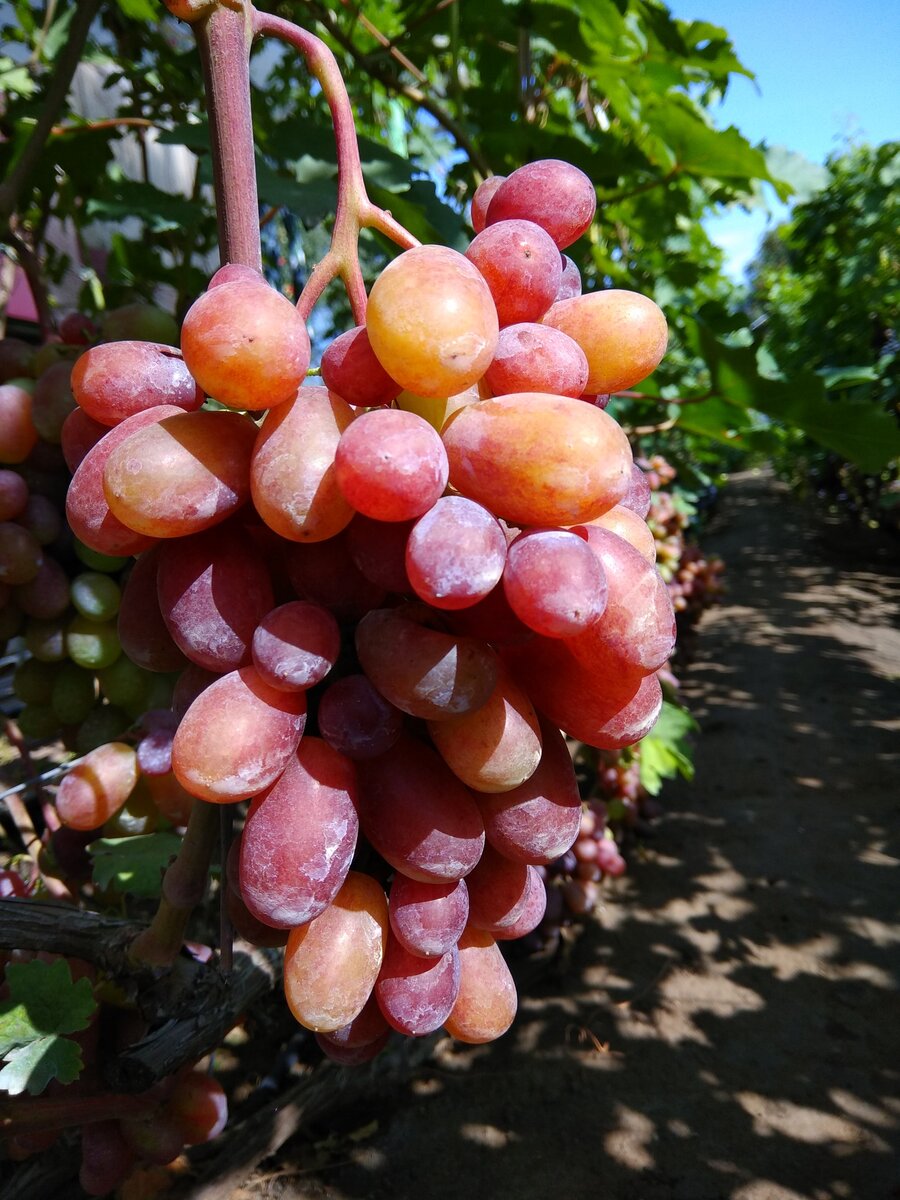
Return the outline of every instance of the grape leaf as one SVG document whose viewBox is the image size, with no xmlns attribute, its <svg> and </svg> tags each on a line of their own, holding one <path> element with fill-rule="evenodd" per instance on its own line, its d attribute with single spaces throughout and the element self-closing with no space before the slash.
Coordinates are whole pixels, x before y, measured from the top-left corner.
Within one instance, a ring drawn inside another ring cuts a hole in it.
<svg viewBox="0 0 900 1200">
<path fill-rule="evenodd" d="M 102 838 L 91 843 L 87 848 L 93 859 L 93 878 L 96 885 L 103 888 L 112 885 L 120 892 L 144 898 L 159 897 L 163 871 L 173 856 L 178 852 L 182 840 L 179 835 L 167 831 L 120 838 Z"/>
<path fill-rule="evenodd" d="M 69 967 L 65 960 L 60 959 L 50 964 L 39 961 L 8 965 L 6 972 L 10 998 L 0 1003 L 0 1057 L 7 1063 L 0 1072 L 0 1088 L 14 1096 L 26 1091 L 37 1096 L 54 1078 L 65 1084 L 77 1079 L 83 1065 L 79 1043 L 62 1035 L 86 1028 L 96 1007 L 91 984 L 85 977 L 73 983 Z"/>
<path fill-rule="evenodd" d="M 640 744 L 640 780 L 643 787 L 652 795 L 657 795 L 661 789 L 663 780 L 680 774 L 689 781 L 693 778 L 694 769 L 687 738 L 689 733 L 699 727 L 686 709 L 664 700 L 661 713 L 656 725 Z"/>
</svg>

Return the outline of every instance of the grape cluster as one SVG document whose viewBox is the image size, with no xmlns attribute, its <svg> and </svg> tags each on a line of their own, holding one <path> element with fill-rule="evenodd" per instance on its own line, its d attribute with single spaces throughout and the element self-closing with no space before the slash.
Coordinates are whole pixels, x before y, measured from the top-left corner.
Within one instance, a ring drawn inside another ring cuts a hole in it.
<svg viewBox="0 0 900 1200">
<path fill-rule="evenodd" d="M 610 750 L 633 744 L 652 727 L 662 704 L 658 673 L 672 653 L 676 620 L 645 520 L 650 491 L 620 426 L 603 410 L 610 393 L 632 386 L 655 368 L 666 347 L 666 322 L 653 301 L 625 290 L 582 294 L 577 269 L 564 253 L 594 216 L 595 188 L 580 170 L 550 159 L 481 185 L 472 204 L 475 237 L 464 255 L 437 245 L 406 250 L 387 266 L 371 288 L 365 323 L 338 337 L 322 355 L 323 387 L 306 385 L 310 340 L 297 310 L 246 266 L 223 266 L 185 317 L 179 349 L 134 339 L 91 347 L 71 375 L 83 448 L 67 496 L 67 516 L 76 537 L 98 554 L 137 556 L 122 595 L 116 633 L 129 662 L 162 675 L 178 670 L 170 725 L 150 728 L 136 749 L 122 743 L 99 748 L 61 784 L 56 802 L 62 819 L 79 830 L 102 825 L 154 769 L 197 802 L 250 805 L 228 861 L 226 898 L 236 928 L 252 940 L 285 945 L 284 984 L 289 1008 L 332 1058 L 358 1063 L 378 1052 L 391 1029 L 417 1037 L 442 1027 L 461 1041 L 484 1042 L 503 1034 L 516 1014 L 516 990 L 498 943 L 533 931 L 545 913 L 545 869 L 575 843 L 583 808 L 566 736 Z"/>
</svg>

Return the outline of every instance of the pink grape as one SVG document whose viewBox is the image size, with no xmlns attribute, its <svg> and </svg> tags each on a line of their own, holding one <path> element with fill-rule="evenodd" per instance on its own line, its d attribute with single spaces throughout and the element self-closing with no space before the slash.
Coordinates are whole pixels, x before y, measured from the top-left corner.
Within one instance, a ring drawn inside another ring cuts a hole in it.
<svg viewBox="0 0 900 1200">
<path fill-rule="evenodd" d="M 437 500 L 412 528 L 406 547 L 406 570 L 413 588 L 419 597 L 436 608 L 453 609 L 468 607 L 487 595 L 498 582 L 503 572 L 507 551 L 506 539 L 498 520 L 483 506 L 462 496 L 446 496 Z"/>
<path fill-rule="evenodd" d="M 346 500 L 359 512 L 376 520 L 389 521 L 406 521 L 427 512 L 445 489 L 448 476 L 447 456 L 439 435 L 425 420 L 415 414 L 393 409 L 378 409 L 360 415 L 342 434 L 335 456 L 335 471 L 337 482 Z"/>
</svg>

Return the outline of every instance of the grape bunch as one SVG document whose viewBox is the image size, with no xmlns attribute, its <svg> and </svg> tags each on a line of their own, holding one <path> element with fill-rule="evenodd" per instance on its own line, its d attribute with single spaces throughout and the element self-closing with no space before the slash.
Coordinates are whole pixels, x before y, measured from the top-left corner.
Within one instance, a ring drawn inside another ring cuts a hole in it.
<svg viewBox="0 0 900 1200">
<path fill-rule="evenodd" d="M 235 925 L 247 938 L 284 949 L 284 988 L 289 1008 L 331 1057 L 350 1064 L 372 1058 L 393 1030 L 418 1037 L 442 1027 L 463 1042 L 486 1042 L 506 1032 L 516 1012 L 516 989 L 499 944 L 534 930 L 546 907 L 545 869 L 578 839 L 583 809 L 566 736 L 610 751 L 637 742 L 652 726 L 662 706 L 658 673 L 672 653 L 676 622 L 645 519 L 650 491 L 622 429 L 605 410 L 607 399 L 653 372 L 666 347 L 666 320 L 649 298 L 619 289 L 583 294 L 577 270 L 564 251 L 589 227 L 596 200 L 591 180 L 567 163 L 548 159 L 484 183 L 472 200 L 473 240 L 465 254 L 431 244 L 403 251 L 371 286 L 365 322 L 336 338 L 321 357 L 322 386 L 307 385 L 310 339 L 296 308 L 247 266 L 224 265 L 186 315 L 178 349 L 135 339 L 95 345 L 79 358 L 71 377 L 84 450 L 69 487 L 66 516 L 77 538 L 97 554 L 137 557 L 124 586 L 116 631 L 127 660 L 161 676 L 177 670 L 170 719 L 145 732 L 136 750 L 122 743 L 100 748 L 61 784 L 56 802 L 64 822 L 84 830 L 110 820 L 154 766 L 195 802 L 241 806 L 242 827 L 228 860 L 224 896 Z"/>
</svg>

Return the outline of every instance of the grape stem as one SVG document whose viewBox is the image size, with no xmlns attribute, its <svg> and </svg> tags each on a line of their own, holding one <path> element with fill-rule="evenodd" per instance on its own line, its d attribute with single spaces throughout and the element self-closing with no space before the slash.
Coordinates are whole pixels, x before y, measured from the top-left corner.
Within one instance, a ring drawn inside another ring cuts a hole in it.
<svg viewBox="0 0 900 1200">
<path fill-rule="evenodd" d="M 152 1096 L 105 1092 L 92 1095 L 80 1095 L 76 1099 L 54 1096 L 18 1097 L 13 1101 L 0 1103 L 0 1132 L 7 1136 L 63 1129 L 106 1120 L 149 1117 L 162 1106 L 158 1095 Z"/>
<path fill-rule="evenodd" d="M 129 950 L 129 955 L 135 962 L 158 966 L 170 966 L 180 953 L 189 919 L 194 908 L 203 898 L 206 888 L 212 852 L 219 833 L 219 819 L 218 806 L 198 799 L 194 802 L 184 837 L 177 856 L 164 874 L 161 900 L 150 926 L 136 937 Z"/>
<path fill-rule="evenodd" d="M 329 48 L 316 36 L 291 22 L 271 14 L 253 10 L 253 35 L 278 37 L 301 52 L 310 72 L 320 85 L 330 108 L 336 141 L 338 162 L 338 198 L 330 249 L 314 269 L 303 288 L 297 307 L 306 320 L 327 285 L 334 279 L 340 277 L 348 294 L 355 322 L 364 324 L 367 298 L 358 255 L 358 239 L 362 228 L 374 228 L 404 249 L 414 248 L 420 243 L 385 210 L 372 203 L 366 192 L 351 104 L 338 64 Z"/>
</svg>

